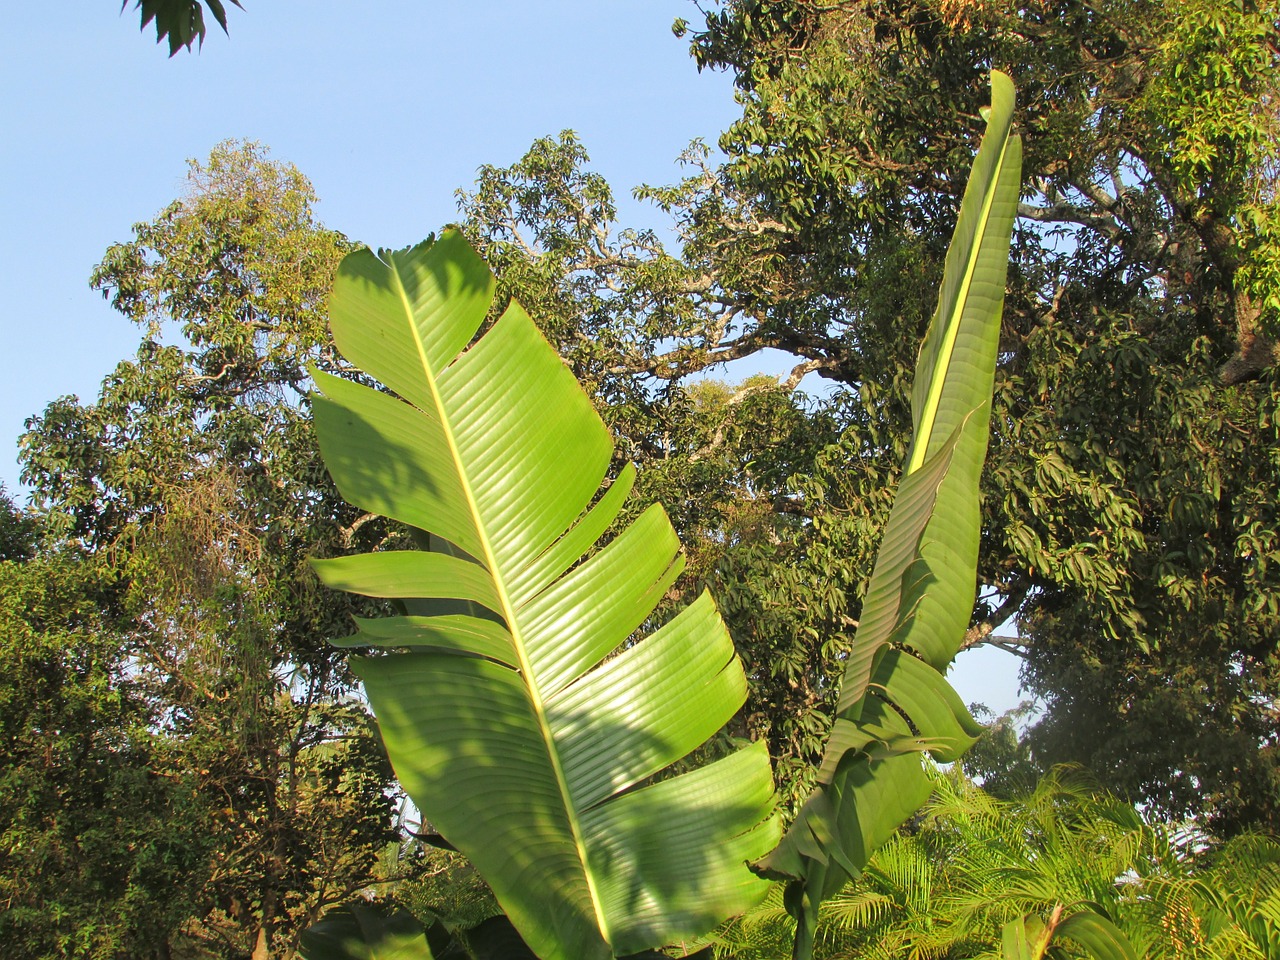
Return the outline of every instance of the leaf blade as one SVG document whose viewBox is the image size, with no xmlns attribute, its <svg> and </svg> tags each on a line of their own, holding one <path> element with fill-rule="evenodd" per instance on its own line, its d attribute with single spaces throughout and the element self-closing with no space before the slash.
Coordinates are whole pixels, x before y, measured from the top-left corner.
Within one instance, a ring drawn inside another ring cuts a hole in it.
<svg viewBox="0 0 1280 960">
<path fill-rule="evenodd" d="M 791 879 L 786 902 L 798 924 L 796 958 L 810 957 L 819 904 L 864 866 L 872 853 L 932 791 L 917 752 L 932 749 L 942 756 L 958 756 L 974 726 L 957 698 L 944 695 L 947 685 L 941 674 L 960 646 L 973 606 L 979 532 L 978 485 L 985 452 L 1010 234 L 1020 188 L 1021 147 L 1011 132 L 1014 104 L 1013 85 L 1005 75 L 993 71 L 989 124 L 967 186 L 949 253 L 938 307 L 920 352 L 913 394 L 913 434 L 902 479 L 863 606 L 861 620 L 842 680 L 836 726 L 815 791 L 777 850 L 758 864 L 763 873 Z"/>
<path fill-rule="evenodd" d="M 633 903 L 647 902 L 646 884 L 670 879 L 627 845 L 675 827 L 636 799 L 638 782 L 687 753 L 733 715 L 745 694 L 745 676 L 710 600 L 620 656 L 608 658 L 646 620 L 684 566 L 677 539 L 662 508 L 650 508 L 587 559 L 576 563 L 614 521 L 634 479 L 628 469 L 600 495 L 613 444 L 589 400 L 518 303 L 474 342 L 493 282 L 457 235 L 449 231 L 435 244 L 375 257 L 365 251 L 340 271 L 331 303 L 335 338 L 345 353 L 401 396 L 323 381 L 316 423 L 344 494 L 418 527 L 413 537 L 431 549 L 315 561 L 316 570 L 330 586 L 400 600 L 408 615 L 360 624 L 360 633 L 344 642 L 404 651 L 357 661 L 394 762 L 412 796 L 442 835 L 476 862 L 529 945 L 543 958 L 601 958 L 667 942 L 656 919 L 636 920 L 627 903 L 602 897 L 602 883 L 639 889 Z M 768 849 L 772 789 L 767 754 L 753 749 L 735 764 L 711 765 L 707 791 L 749 796 L 742 822 L 704 817 L 693 857 L 707 868 L 693 880 L 707 903 L 744 909 L 766 889 L 745 864 Z M 464 810 L 487 801 L 516 823 L 505 834 L 490 815 L 468 817 Z M 668 713 L 666 702 L 695 688 L 705 702 Z M 517 853 L 492 853 L 495 835 Z M 550 882 L 532 882 L 543 860 Z M 645 812 L 648 825 L 622 814 Z M 617 835 L 598 828 L 612 821 Z"/>
</svg>

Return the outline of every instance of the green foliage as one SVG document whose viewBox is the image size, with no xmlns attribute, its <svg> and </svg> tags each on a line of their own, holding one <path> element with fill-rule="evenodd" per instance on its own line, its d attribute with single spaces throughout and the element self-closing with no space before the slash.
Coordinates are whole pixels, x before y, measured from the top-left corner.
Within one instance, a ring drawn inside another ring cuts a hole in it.
<svg viewBox="0 0 1280 960">
<path fill-rule="evenodd" d="M 1005 75 L 993 73 L 989 132 L 977 156 L 948 258 L 937 311 L 921 349 L 912 393 L 913 439 L 864 602 L 855 642 L 844 668 L 836 714 L 817 784 L 781 844 L 761 865 L 772 875 L 789 877 L 788 908 L 797 918 L 796 958 L 810 956 L 820 905 L 863 869 L 872 854 L 927 798 L 932 788 L 918 756 L 924 749 L 943 762 L 954 762 L 973 742 L 976 725 L 942 675 L 962 643 L 972 607 L 980 525 L 978 484 L 987 445 L 988 419 L 1011 228 L 1020 185 L 1021 143 L 1009 135 L 1014 103 L 1013 86 Z"/>
<path fill-rule="evenodd" d="M 980 705 L 970 705 L 975 717 L 983 724 L 983 729 L 974 745 L 961 760 L 964 773 L 982 786 L 984 791 L 1001 800 L 1008 800 L 1030 793 L 1045 771 L 1020 733 L 1033 714 L 1034 704 L 1024 702 L 1016 708 L 996 717 Z"/>
<path fill-rule="evenodd" d="M 1261 955 L 1270 958 L 1280 954 L 1280 846 L 1274 839 L 1253 835 L 1245 835 L 1236 839 L 1219 852 L 1212 868 L 1193 878 L 1179 890 L 1181 903 L 1170 896 L 1170 901 L 1180 907 L 1183 918 L 1189 915 L 1185 905 L 1187 900 L 1198 906 L 1206 921 L 1202 924 L 1188 924 L 1192 947 L 1198 947 L 1207 933 L 1211 936 L 1224 927 L 1238 929 L 1245 941 Z"/>
<path fill-rule="evenodd" d="M 639 498 L 660 498 L 680 533 L 695 577 L 683 590 L 686 601 L 705 585 L 714 590 L 752 682 L 740 732 L 767 739 L 788 808 L 798 808 L 823 749 L 834 706 L 835 683 L 856 622 L 859 586 L 869 577 L 873 552 L 892 500 L 884 452 L 905 453 L 905 420 L 885 425 L 874 416 L 887 398 L 868 390 L 847 409 L 825 410 L 794 391 L 805 365 L 771 387 L 757 382 L 726 387 L 721 397 L 685 379 L 714 361 L 749 355 L 757 348 L 755 340 L 719 345 L 719 335 L 752 315 L 717 284 L 705 252 L 681 260 L 666 253 L 653 237 L 624 232 L 611 237 L 611 201 L 605 184 L 582 169 L 586 154 L 572 136 L 556 141 L 542 141 L 510 169 L 483 169 L 476 192 L 461 198 L 468 234 L 498 275 L 499 293 L 528 304 L 617 435 L 619 456 L 642 465 L 637 480 Z M 922 292 L 920 264 L 904 256 L 887 271 L 878 290 Z M 905 385 L 927 314 L 921 307 L 919 327 L 894 340 L 895 373 Z M 723 197 L 712 171 L 701 166 L 695 185 Z M 682 226 L 691 248 L 702 244 L 691 221 Z M 850 418 L 868 426 L 855 433 L 842 428 Z M 806 350 L 798 340 L 765 344 Z M 550 321 L 540 310 L 562 310 Z"/>
<path fill-rule="evenodd" d="M 1126 0 L 1087 5 L 940 0 L 846 6 L 800 0 L 727 0 L 688 30 L 700 65 L 732 70 L 743 102 L 743 116 L 722 138 L 727 164 L 653 195 L 674 211 L 687 234 L 685 258 L 743 318 L 712 349 L 735 354 L 779 344 L 849 389 L 835 406 L 837 424 L 852 433 L 843 467 L 856 481 L 863 457 L 883 456 L 906 411 L 903 345 L 924 324 L 919 295 L 889 279 L 903 257 L 936 270 L 951 222 L 989 65 L 1008 70 L 1024 95 L 1015 120 L 1025 138 L 1028 193 L 1019 207 L 992 418 L 995 434 L 982 493 L 990 513 L 978 567 L 984 585 L 970 643 L 1016 616 L 1031 690 L 1049 702 L 1036 747 L 1047 757 L 1087 761 L 1114 786 L 1172 816 L 1209 811 L 1224 828 L 1276 824 L 1276 719 L 1275 598 L 1280 595 L 1273 505 L 1280 501 L 1274 335 L 1276 169 L 1274 4 L 1203 0 L 1156 4 Z M 844 523 L 845 501 L 808 502 L 814 525 Z M 826 614 L 800 589 L 789 598 L 822 636 Z M 854 555 L 866 557 L 872 545 L 858 536 Z M 708 308 L 702 329 L 718 330 Z"/>
<path fill-rule="evenodd" d="M 406 910 L 383 904 L 355 902 L 331 909 L 321 920 L 304 931 L 301 940 L 301 953 L 308 960 L 437 960 L 423 925 Z"/>
<path fill-rule="evenodd" d="M 202 48 L 206 32 L 202 3 L 207 6 L 218 25 L 227 33 L 227 23 L 225 6 L 222 0 L 136 0 L 135 9 L 140 11 L 142 31 L 154 20 L 157 44 L 168 38 L 171 57 L 184 48 L 190 51 L 192 44 L 198 41 Z M 230 0 L 234 5 L 243 9 L 240 0 Z M 130 0 L 123 0 L 121 10 L 126 9 Z"/>
<path fill-rule="evenodd" d="M 223 144 L 205 164 L 192 164 L 187 195 L 107 251 L 92 280 L 117 309 L 144 330 L 137 356 L 117 367 L 91 405 L 63 397 L 32 421 L 21 441 L 24 472 L 51 543 L 78 543 L 115 586 L 102 613 L 112 621 L 116 654 L 104 676 L 104 698 L 125 697 L 145 705 L 152 733 L 137 776 L 183 787 L 182 813 L 121 821 L 109 842 L 142 848 L 149 829 L 183 825 L 189 867 L 134 895 L 142 908 L 168 911 L 151 932 L 121 939 L 107 956 L 167 949 L 230 956 L 293 949 L 299 929 L 374 880 L 382 849 L 394 838 L 392 774 L 344 663 L 323 641 L 344 633 L 353 607 L 316 586 L 304 558 L 383 539 L 388 529 L 344 506 L 324 474 L 304 403 L 308 363 L 333 364 L 324 318 L 328 288 L 347 242 L 313 220 L 311 187 L 294 168 L 273 161 L 256 145 Z M 80 888 L 51 865 L 44 875 L 76 901 Z M 91 911 L 96 896 L 86 892 L 78 910 Z M 34 956 L 57 955 L 49 940 Z"/>
<path fill-rule="evenodd" d="M 674 217 L 681 249 L 670 252 L 651 234 L 614 230 L 612 194 L 572 135 L 541 141 L 513 168 L 487 168 L 462 203 L 466 231 L 499 274 L 499 304 L 512 294 L 527 304 L 620 438 L 613 469 L 636 462 L 639 500 L 661 499 L 688 548 L 692 576 L 661 603 L 674 610 L 708 584 L 715 590 L 751 686 L 730 731 L 767 739 L 789 815 L 799 807 L 837 711 L 835 693 L 892 498 L 886 478 L 906 455 L 914 347 L 928 322 L 992 65 L 1009 69 L 1026 95 L 1015 119 L 1025 138 L 1027 179 L 1001 336 L 979 568 L 983 589 L 966 643 L 978 643 L 1015 615 L 1030 685 L 1049 705 L 1032 738 L 1037 757 L 1087 760 L 1109 784 L 1168 817 L 1192 813 L 1225 829 L 1277 828 L 1280 550 L 1280 400 L 1274 367 L 1280 249 L 1275 192 L 1275 5 L 1215 0 L 1062 4 L 927 0 L 849 6 L 802 0 L 729 0 L 690 29 L 699 65 L 732 69 L 741 91 L 743 118 L 725 135 L 726 165 L 695 144 L 682 183 L 639 190 Z M 228 149 L 194 172 L 189 196 L 106 255 L 94 282 L 148 332 L 138 356 L 118 369 L 95 404 L 61 399 L 30 425 L 23 456 L 52 542 L 79 539 L 111 581 L 112 655 L 140 665 L 132 701 L 177 723 L 144 769 L 196 777 L 197 801 L 216 811 L 209 858 L 160 904 L 138 883 L 122 916 L 151 917 L 159 930 L 198 900 L 184 934 L 208 950 L 288 949 L 295 929 L 369 880 L 384 831 L 380 759 L 357 711 L 338 708 L 352 680 L 319 641 L 342 633 L 352 604 L 313 588 L 296 558 L 406 544 L 391 526 L 343 505 L 324 476 L 304 412 L 308 362 L 341 371 L 324 329 L 325 294 L 346 240 L 314 224 L 306 181 L 255 151 Z M 59 936 L 56 917 L 86 917 L 92 897 L 71 857 L 51 857 L 27 899 L 58 895 L 59 915 L 19 914 L 33 956 Z M 765 349 L 789 351 L 796 366 L 774 384 L 695 385 L 694 374 Z M 1231 923 L 1179 886 L 1165 917 L 1190 956 Z M 0 510 L 2 556 L 41 564 L 28 514 Z M 806 373 L 828 378 L 830 399 L 814 401 L 795 390 Z M 292 748 L 352 736 L 355 756 Z M 170 38 L 171 53 L 202 34 L 190 22 Z M 123 864 L 132 852 L 108 836 L 101 847 Z M 48 630 L 74 633 L 74 604 Z M 108 699 L 92 721 L 118 730 Z M 122 836 L 154 825 L 122 816 Z M 121 802 L 146 811 L 164 792 Z M 127 944 L 108 923 L 100 943 Z M 20 749 L 13 769 L 39 770 Z"/>
<path fill-rule="evenodd" d="M 1065 917 L 1056 908 L 1047 919 L 1032 917 L 1009 922 L 1002 930 L 1002 960 L 1040 960 L 1045 957 L 1064 956 L 1063 939 L 1079 945 L 1084 955 L 1095 960 L 1137 960 L 1132 946 L 1127 939 L 1111 921 L 1090 909 L 1077 909 Z"/>
<path fill-rule="evenodd" d="M 1241 909 L 1235 922 L 1216 905 L 1216 900 L 1255 905 L 1275 895 L 1267 876 L 1278 850 L 1274 841 L 1253 837 L 1206 849 L 1206 838 L 1194 831 L 1180 833 L 1146 823 L 1132 808 L 1101 792 L 1078 770 L 1062 767 L 1049 772 L 1032 792 L 1014 799 L 998 800 L 954 773 L 937 778 L 937 792 L 918 821 L 878 851 L 860 877 L 823 905 L 815 943 L 815 957 L 890 960 L 908 956 L 1010 960 L 1020 948 L 1062 957 L 1142 956 L 1157 960 L 1180 958 L 1258 958 L 1269 955 L 1248 927 L 1264 914 L 1257 906 Z M 783 954 L 794 926 L 783 907 L 779 886 L 760 908 L 727 925 L 720 933 L 716 955 L 739 960 L 771 960 Z"/>
<path fill-rule="evenodd" d="M 0 562 L 0 745 L 4 758 L 0 770 L 0 939 L 15 959 L 73 956 L 101 960 L 123 956 L 160 956 L 148 947 L 176 929 L 195 908 L 192 896 L 209 872 L 205 806 L 195 797 L 196 773 L 167 766 L 158 708 L 129 670 L 125 640 L 108 614 L 120 590 L 117 575 L 94 557 L 70 547 Z"/>
<path fill-rule="evenodd" d="M 0 561 L 22 561 L 28 559 L 34 554 L 38 532 L 38 524 L 33 516 L 26 514 L 16 507 L 2 484 L 0 484 Z"/>
<path fill-rule="evenodd" d="M 540 956 L 614 956 L 692 935 L 753 900 L 741 860 L 767 852 L 774 835 L 766 810 L 773 787 L 748 748 L 700 769 L 644 784 L 711 736 L 743 702 L 746 686 L 722 623 L 705 593 L 647 640 L 631 639 L 683 568 L 673 530 L 660 509 L 649 509 L 586 560 L 581 559 L 617 518 L 635 476 L 630 465 L 600 494 L 613 445 L 589 401 L 515 300 L 479 336 L 493 299 L 494 278 L 456 231 L 397 253 L 356 252 L 343 261 L 331 300 L 333 336 L 345 355 L 404 399 L 319 373 L 313 407 L 325 461 L 346 499 L 418 529 L 418 551 L 383 551 L 314 562 L 329 587 L 397 601 L 400 616 L 359 622 L 359 633 L 342 644 L 402 651 L 356 661 L 401 780 L 428 817 L 483 873 L 514 925 Z M 870 855 L 929 794 L 918 752 L 953 761 L 973 741 L 974 724 L 941 675 L 960 644 L 970 614 L 979 530 L 977 489 L 984 453 L 1009 238 L 1019 187 L 1020 145 L 1010 134 L 1014 97 L 1008 77 L 992 75 L 991 133 L 980 150 L 956 230 L 934 324 L 922 346 L 913 396 L 912 446 L 845 675 L 819 783 L 781 846 L 762 861 L 765 870 L 793 878 L 792 910 L 800 922 L 795 956 L 810 956 L 818 906 L 864 866 Z M 696 393 L 705 406 L 727 406 L 733 394 L 711 384 Z"/>
<path fill-rule="evenodd" d="M 490 918 L 501 914 L 501 909 L 488 886 L 466 859 L 454 851 L 432 848 L 426 848 L 426 867 L 397 886 L 396 896 L 416 916 L 427 923 L 440 922 L 449 930 L 467 930 L 475 928 Z"/>
<path fill-rule="evenodd" d="M 417 529 L 422 550 L 377 552 L 317 561 L 314 567 L 328 587 L 399 601 L 401 616 L 357 621 L 361 632 L 343 644 L 402 651 L 355 661 L 400 779 L 428 820 L 480 870 L 516 929 L 540 957 L 582 958 L 630 954 L 702 932 L 757 900 L 765 886 L 745 868 L 778 840 L 767 754 L 757 744 L 669 777 L 660 775 L 716 733 L 745 699 L 746 680 L 712 601 L 706 594 L 645 639 L 633 637 L 683 568 L 674 532 L 660 507 L 649 508 L 594 553 L 591 548 L 614 522 L 632 485 L 628 467 L 601 493 L 613 446 L 606 429 L 570 373 L 515 301 L 477 338 L 493 298 L 493 276 L 456 231 L 397 253 L 360 251 L 344 259 L 330 300 L 334 339 L 347 357 L 404 399 L 319 373 L 313 404 L 324 461 L 346 499 Z"/>
</svg>

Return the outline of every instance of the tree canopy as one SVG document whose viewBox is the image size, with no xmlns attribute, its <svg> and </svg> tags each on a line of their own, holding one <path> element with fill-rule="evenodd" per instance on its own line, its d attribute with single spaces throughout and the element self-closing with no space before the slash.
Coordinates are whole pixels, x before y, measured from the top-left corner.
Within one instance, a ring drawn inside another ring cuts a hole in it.
<svg viewBox="0 0 1280 960">
<path fill-rule="evenodd" d="M 1175 816 L 1210 806 L 1223 825 L 1275 824 L 1278 591 L 1275 304 L 1276 15 L 1274 6 L 1198 0 L 1168 4 L 844 3 L 766 0 L 720 4 L 698 25 L 678 23 L 703 68 L 733 71 L 744 114 L 721 138 L 723 164 L 695 144 L 684 182 L 638 190 L 674 216 L 681 247 L 669 251 L 651 234 L 616 229 L 610 188 L 584 166 L 584 148 L 571 136 L 541 141 L 512 168 L 482 169 L 477 188 L 461 198 L 467 227 L 510 291 L 558 318 L 549 332 L 582 377 L 595 385 L 613 423 L 653 465 L 640 483 L 723 472 L 724 500 L 670 489 L 673 513 L 704 532 L 705 563 L 757 685 L 749 720 L 783 758 L 810 755 L 825 734 L 820 712 L 861 603 L 858 594 L 886 505 L 885 465 L 900 458 L 908 377 L 935 281 L 978 128 L 986 66 L 1006 68 L 1023 92 L 1016 120 L 1026 143 L 1026 175 L 997 374 L 996 435 L 984 484 L 983 598 L 975 612 L 971 643 L 999 642 L 1026 657 L 1025 680 L 1049 705 L 1035 742 L 1044 756 L 1093 764 L 1110 785 Z M 671 427 L 706 415 L 709 388 L 691 377 L 770 347 L 795 356 L 795 369 L 776 384 L 724 389 L 719 414 L 692 436 Z M 766 449 L 734 450 L 735 423 L 767 398 L 792 426 Z M 806 399 L 796 388 L 808 373 L 827 379 L 824 400 Z"/>
<path fill-rule="evenodd" d="M 1277 6 L 1269 1 L 1202 0 L 1011 3 L 1006 0 L 728 0 L 677 26 L 700 67 L 732 72 L 743 114 L 719 140 L 723 158 L 692 144 L 681 182 L 637 189 L 673 219 L 677 241 L 619 226 L 612 192 L 573 133 L 538 140 L 516 164 L 487 167 L 459 198 L 459 225 L 498 273 L 497 311 L 517 295 L 588 390 L 617 441 L 614 466 L 637 465 L 638 502 L 662 501 L 688 550 L 688 573 L 661 600 L 658 619 L 708 586 L 716 595 L 749 680 L 747 704 L 724 735 L 766 739 L 790 815 L 821 752 L 910 426 L 910 381 L 981 124 L 990 67 L 1015 77 L 1026 174 L 1001 334 L 979 566 L 982 589 L 966 642 L 1014 649 L 1045 712 L 1026 740 L 985 754 L 994 787 L 1060 759 L 1087 763 L 1107 787 L 1165 817 L 1195 816 L 1225 833 L 1280 829 L 1280 383 L 1280 221 L 1276 198 Z M 118 366 L 91 402 L 61 397 L 32 420 L 20 443 L 33 512 L 0 500 L 0 611 L 6 634 L 0 720 L 6 741 L 0 929 L 22 956 L 48 956 L 51 942 L 96 958 L 193 949 L 229 956 L 288 954 L 306 922 L 394 870 L 379 861 L 395 838 L 393 781 L 342 656 L 326 643 L 350 632 L 350 614 L 387 611 L 319 590 L 305 559 L 406 544 L 396 527 L 342 503 L 323 469 L 309 424 L 310 367 L 351 376 L 327 337 L 325 300 L 338 262 L 355 244 L 316 222 L 307 179 L 254 145 L 224 145 L 192 168 L 184 196 L 106 252 L 91 282 L 142 333 L 138 353 Z M 788 373 L 722 383 L 718 365 L 773 349 L 790 355 Z M 201 18 L 167 33 L 172 53 L 204 34 L 200 3 L 168 5 Z"/>
<path fill-rule="evenodd" d="M 135 899 L 164 912 L 141 939 L 161 957 L 185 944 L 261 958 L 294 948 L 300 928 L 369 883 L 385 845 L 395 840 L 391 770 L 342 658 L 333 655 L 326 641 L 349 632 L 351 605 L 319 589 L 305 560 L 387 535 L 340 502 L 320 464 L 304 406 L 307 362 L 333 365 L 325 324 L 325 302 L 333 271 L 348 241 L 314 222 L 312 188 L 295 168 L 272 160 L 255 145 L 224 144 L 204 163 L 191 165 L 186 195 L 104 254 L 92 283 L 144 333 L 136 358 L 120 363 L 92 404 L 61 398 L 32 420 L 22 442 L 26 480 L 42 512 L 48 549 L 37 546 L 34 558 L 4 567 L 16 591 L 76 544 L 77 562 L 111 589 L 97 607 L 106 621 L 78 619 L 75 605 L 50 602 L 48 621 L 15 611 L 16 623 L 47 623 L 51 645 L 69 634 L 93 650 L 92 673 L 72 675 L 98 698 L 76 697 L 78 724 L 90 744 L 151 785 L 134 805 L 182 851 Z M 91 767 L 69 761 L 53 768 L 84 792 Z M 83 867 L 104 884 L 112 875 L 96 868 L 114 855 L 107 849 L 89 854 Z M 72 894 L 63 867 L 50 861 L 39 875 Z M 19 691 L 24 673 L 7 672 L 13 703 L 37 704 Z M 87 811 L 110 803 L 102 796 L 82 803 Z M 113 841 L 138 843 L 123 826 Z M 86 588 L 84 605 L 103 592 Z"/>
</svg>

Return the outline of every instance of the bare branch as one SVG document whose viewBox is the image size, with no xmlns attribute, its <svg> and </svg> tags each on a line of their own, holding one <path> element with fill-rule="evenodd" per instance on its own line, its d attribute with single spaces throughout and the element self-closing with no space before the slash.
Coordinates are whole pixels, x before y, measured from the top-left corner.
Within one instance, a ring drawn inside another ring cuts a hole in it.
<svg viewBox="0 0 1280 960">
<path fill-rule="evenodd" d="M 340 528 L 340 536 L 342 544 L 344 548 L 351 548 L 353 544 L 355 535 L 362 526 L 371 521 L 378 519 L 378 514 L 366 513 L 356 519 L 351 525 Z"/>
<path fill-rule="evenodd" d="M 1121 232 L 1114 216 L 1109 213 L 1101 213 L 1064 202 L 1060 202 L 1045 206 L 1023 203 L 1018 204 L 1018 216 L 1040 222 L 1051 222 L 1074 223 L 1099 230 L 1112 239 L 1116 239 Z"/>
<path fill-rule="evenodd" d="M 961 651 L 983 646 L 991 646 L 1025 659 L 1029 657 L 1029 645 L 1019 637 L 980 633 L 987 624 L 980 624 L 967 632 L 961 647 Z"/>
</svg>

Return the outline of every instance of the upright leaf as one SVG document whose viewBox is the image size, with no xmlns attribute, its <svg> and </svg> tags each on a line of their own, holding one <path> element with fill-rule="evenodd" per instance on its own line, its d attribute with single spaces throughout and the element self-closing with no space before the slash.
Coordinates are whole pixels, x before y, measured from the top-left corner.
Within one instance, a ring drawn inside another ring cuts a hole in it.
<svg viewBox="0 0 1280 960">
<path fill-rule="evenodd" d="M 317 561 L 316 570 L 329 587 L 401 601 L 406 615 L 362 622 L 350 645 L 384 648 L 386 654 L 355 659 L 398 776 L 426 819 L 479 869 L 524 940 L 540 957 L 583 960 L 629 954 L 705 931 L 762 896 L 767 886 L 745 867 L 778 840 L 767 754 L 758 744 L 677 776 L 657 776 L 712 736 L 745 701 L 746 679 L 713 601 L 705 594 L 650 637 L 633 638 L 683 568 L 676 537 L 661 507 L 653 506 L 599 550 L 588 552 L 618 515 L 633 476 L 629 470 L 602 491 L 613 443 L 586 395 L 517 302 L 477 339 L 493 296 L 493 276 L 457 232 L 449 230 L 437 241 L 394 253 L 355 252 L 343 262 L 331 298 L 333 336 L 344 355 L 394 394 L 318 374 L 314 411 L 323 456 L 344 498 L 409 525 L 431 550 L 392 551 Z"/>
<path fill-rule="evenodd" d="M 1008 77 L 993 71 L 988 128 L 973 167 L 948 255 L 938 306 L 919 356 L 913 393 L 913 436 L 906 466 L 863 605 L 860 624 L 842 681 L 837 716 L 816 788 L 777 850 L 759 864 L 764 873 L 790 879 L 786 902 L 798 922 L 796 957 L 809 957 L 818 905 L 864 867 L 871 854 L 929 795 L 931 788 L 918 754 L 926 750 L 942 761 L 954 760 L 970 745 L 978 728 L 942 675 L 962 642 L 973 607 L 980 526 L 978 483 L 986 450 L 991 395 L 1004 292 L 1010 233 L 1018 201 L 1021 159 L 1020 140 L 1010 135 L 1015 93 Z"/>
</svg>

